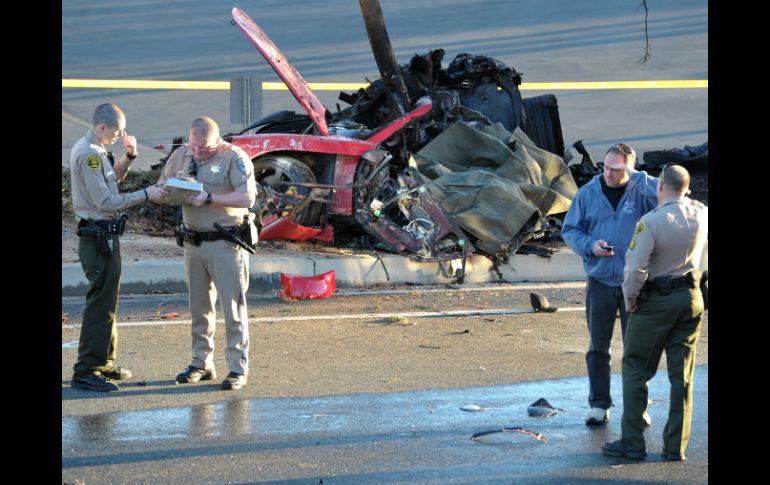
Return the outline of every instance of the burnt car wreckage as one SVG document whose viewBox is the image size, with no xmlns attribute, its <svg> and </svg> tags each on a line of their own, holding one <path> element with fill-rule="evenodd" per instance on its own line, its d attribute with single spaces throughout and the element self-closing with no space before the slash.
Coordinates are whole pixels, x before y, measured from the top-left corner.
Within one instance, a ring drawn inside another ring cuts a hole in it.
<svg viewBox="0 0 770 485">
<path fill-rule="evenodd" d="M 381 78 L 352 94 L 341 92 L 338 98 L 351 106 L 331 114 L 265 33 L 239 8 L 232 8 L 233 21 L 279 75 L 308 114 L 282 110 L 247 126 L 241 133 L 222 135 L 225 140 L 240 147 L 253 159 L 257 183 L 272 188 L 273 203 L 259 239 L 278 238 L 300 240 L 315 239 L 400 253 L 421 261 L 440 261 L 467 257 L 471 253 L 485 254 L 499 265 L 531 238 L 546 238 L 559 234 L 561 220 L 577 188 L 575 179 L 589 178 L 602 170 L 583 149 L 582 163 L 567 167 L 556 98 L 552 94 L 525 99 L 520 95 L 521 74 L 494 58 L 460 53 L 445 69 L 440 66 L 445 53 L 441 48 L 413 57 L 407 65 L 398 66 L 388 37 L 378 0 L 358 0 Z M 474 166 L 479 160 L 476 154 L 458 164 L 435 159 L 447 138 L 458 140 L 458 133 L 470 152 L 477 151 L 476 133 L 500 156 L 481 156 L 481 167 Z M 483 199 L 482 191 L 498 184 L 502 187 L 492 198 L 497 204 L 479 215 L 457 205 L 457 200 Z M 505 226 L 510 212 L 518 212 L 519 223 L 487 238 L 484 227 Z M 504 187 L 511 179 L 522 182 L 521 186 Z M 452 192 L 458 186 L 467 192 Z M 501 200 L 513 207 L 499 206 Z M 182 142 L 177 138 L 172 151 Z M 455 277 L 462 282 L 461 270 Z"/>
</svg>

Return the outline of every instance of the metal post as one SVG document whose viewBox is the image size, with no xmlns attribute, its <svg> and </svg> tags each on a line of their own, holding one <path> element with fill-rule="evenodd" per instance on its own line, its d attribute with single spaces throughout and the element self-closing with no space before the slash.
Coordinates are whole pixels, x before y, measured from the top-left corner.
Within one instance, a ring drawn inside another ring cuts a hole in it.
<svg viewBox="0 0 770 485">
<path fill-rule="evenodd" d="M 243 74 L 232 77 L 230 81 L 230 121 L 234 123 L 241 122 L 245 130 L 253 121 L 259 119 L 262 115 L 262 76 L 260 72 L 249 74 Z"/>
<path fill-rule="evenodd" d="M 242 88 L 243 124 L 244 129 L 250 125 L 251 119 L 251 109 L 250 111 L 251 93 L 250 89 L 251 81 L 251 76 L 244 76 L 244 80 L 241 84 Z"/>
<path fill-rule="evenodd" d="M 389 39 L 380 5 L 379 0 L 358 0 L 374 57 L 382 77 L 398 95 L 399 101 L 408 107 L 411 103 L 407 89 Z"/>
</svg>

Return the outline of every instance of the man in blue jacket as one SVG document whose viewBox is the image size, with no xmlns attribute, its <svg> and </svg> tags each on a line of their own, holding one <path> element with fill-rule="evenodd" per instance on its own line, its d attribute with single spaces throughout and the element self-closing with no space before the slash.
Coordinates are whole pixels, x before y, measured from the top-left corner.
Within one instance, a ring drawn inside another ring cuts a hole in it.
<svg viewBox="0 0 770 485">
<path fill-rule="evenodd" d="M 609 148 L 604 159 L 604 172 L 594 178 L 579 189 L 565 218 L 561 234 L 565 241 L 575 253 L 581 256 L 587 276 L 586 299 L 586 312 L 590 343 L 586 358 L 589 381 L 589 398 L 590 412 L 586 419 L 586 425 L 600 425 L 607 422 L 612 401 L 610 391 L 610 348 L 616 315 L 620 314 L 622 336 L 624 337 L 628 319 L 622 289 L 625 252 L 629 246 L 637 221 L 645 214 L 656 207 L 657 201 L 656 193 L 657 179 L 634 169 L 637 153 L 626 144 L 620 143 Z M 649 426 L 649 417 L 645 411 L 645 419 Z"/>
</svg>

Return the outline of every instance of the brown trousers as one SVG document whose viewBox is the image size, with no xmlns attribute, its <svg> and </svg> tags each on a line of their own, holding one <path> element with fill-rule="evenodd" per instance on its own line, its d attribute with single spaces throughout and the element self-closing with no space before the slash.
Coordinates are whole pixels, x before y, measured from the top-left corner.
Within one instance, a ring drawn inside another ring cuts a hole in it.
<svg viewBox="0 0 770 485">
<path fill-rule="evenodd" d="M 225 240 L 202 242 L 200 247 L 185 243 L 184 248 L 185 273 L 189 292 L 189 304 L 192 320 L 192 365 L 201 368 L 214 368 L 215 301 L 219 298 L 222 312 L 225 319 L 227 347 L 225 353 L 226 361 L 230 372 L 247 375 L 249 371 L 249 335 L 246 297 L 249 281 L 249 271 L 248 252 Z"/>
</svg>

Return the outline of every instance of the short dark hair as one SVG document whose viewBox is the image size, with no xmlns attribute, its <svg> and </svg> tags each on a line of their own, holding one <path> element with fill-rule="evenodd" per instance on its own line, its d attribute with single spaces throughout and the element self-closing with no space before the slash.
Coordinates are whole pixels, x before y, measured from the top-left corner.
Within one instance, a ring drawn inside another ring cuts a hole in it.
<svg viewBox="0 0 770 485">
<path fill-rule="evenodd" d="M 215 134 L 218 138 L 220 135 L 218 124 L 211 118 L 207 116 L 200 116 L 193 120 L 191 127 L 191 131 L 198 136 L 206 138 L 213 134 Z"/>
<path fill-rule="evenodd" d="M 667 163 L 661 171 L 660 176 L 662 184 L 675 192 L 678 192 L 683 194 L 688 191 L 690 182 L 690 173 L 682 166 L 675 163 Z"/>
<path fill-rule="evenodd" d="M 614 153 L 621 155 L 624 159 L 627 165 L 634 165 L 636 160 L 636 154 L 635 150 L 628 145 L 624 143 L 616 143 L 609 148 L 605 154 Z"/>
<path fill-rule="evenodd" d="M 125 115 L 121 109 L 117 105 L 110 103 L 106 103 L 98 106 L 95 110 L 93 116 L 93 127 L 103 124 L 113 128 L 119 127 L 120 121 L 121 119 L 125 119 Z"/>
</svg>

